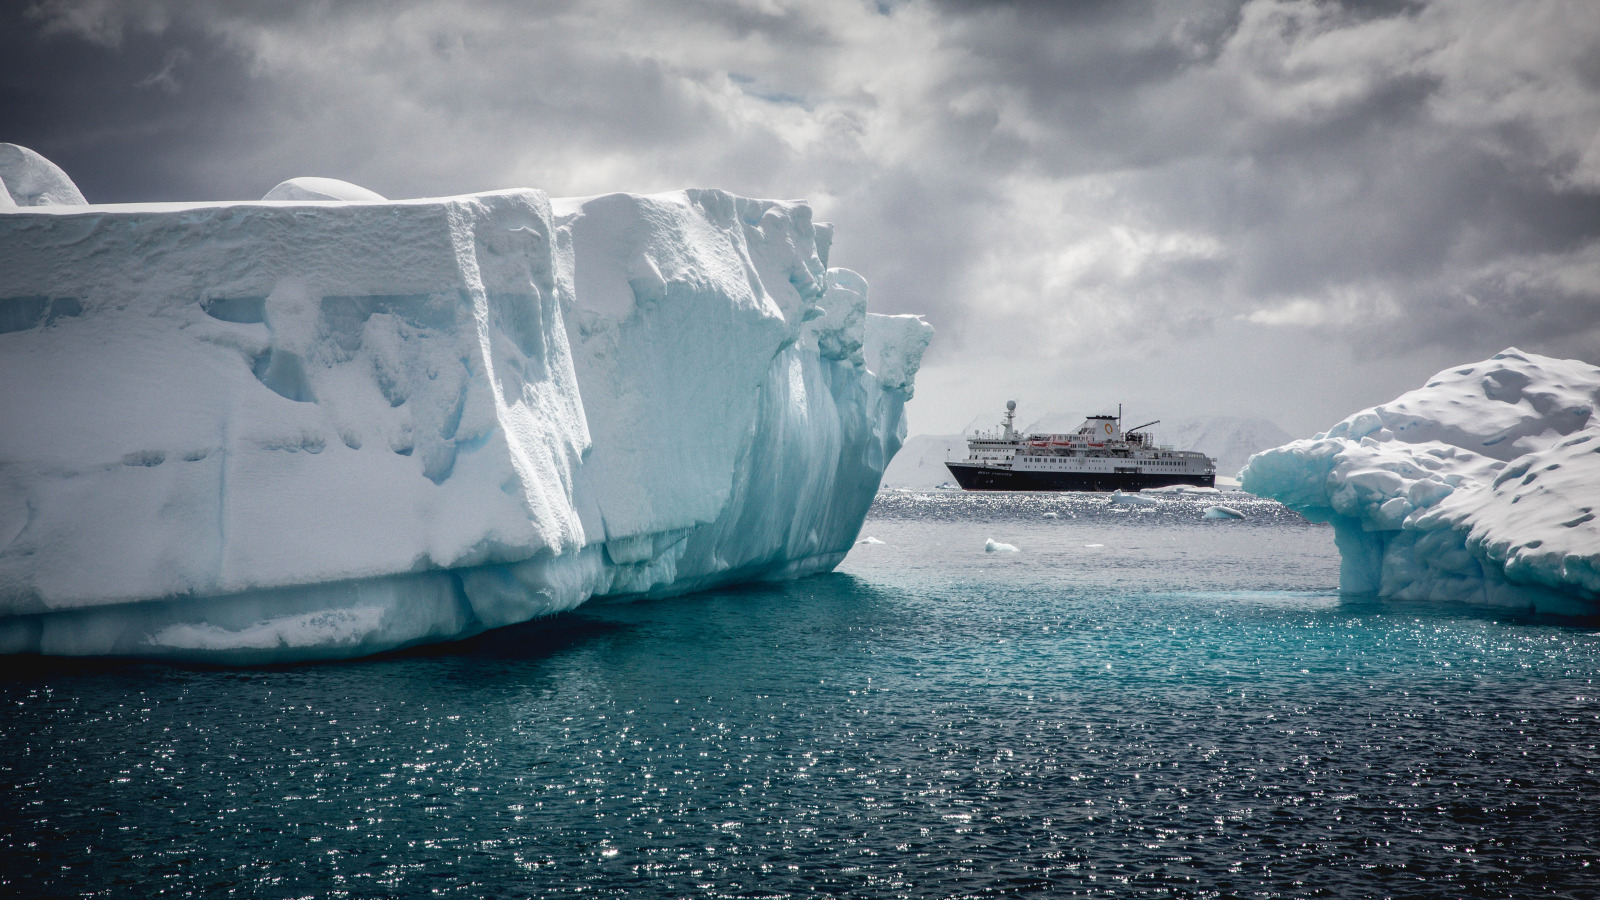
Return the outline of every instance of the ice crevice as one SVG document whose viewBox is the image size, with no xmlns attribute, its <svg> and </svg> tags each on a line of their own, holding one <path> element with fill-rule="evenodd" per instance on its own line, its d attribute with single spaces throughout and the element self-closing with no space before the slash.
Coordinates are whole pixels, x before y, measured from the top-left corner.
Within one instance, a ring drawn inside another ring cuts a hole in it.
<svg viewBox="0 0 1600 900">
<path fill-rule="evenodd" d="M 903 414 L 931 328 L 915 316 L 872 316 L 861 276 L 826 266 L 832 228 L 813 223 L 804 203 L 755 200 L 711 190 L 552 201 L 535 189 L 393 202 L 329 180 L 295 180 L 266 202 L 17 206 L 0 209 L 0 327 L 0 437 L 0 652 L 150 656 L 240 663 L 346 657 L 469 635 L 608 597 L 652 596 L 829 570 L 851 549 L 886 464 L 905 437 Z"/>
<path fill-rule="evenodd" d="M 1508 348 L 1490 359 L 1440 372 L 1421 387 L 1385 404 L 1356 413 L 1322 434 L 1252 456 L 1242 475 L 1243 489 L 1283 502 L 1313 520 L 1331 523 L 1341 557 L 1340 590 L 1408 600 L 1461 603 L 1582 615 L 1600 614 L 1600 531 L 1593 512 L 1600 499 L 1600 369 L 1581 361 L 1557 359 Z"/>
</svg>

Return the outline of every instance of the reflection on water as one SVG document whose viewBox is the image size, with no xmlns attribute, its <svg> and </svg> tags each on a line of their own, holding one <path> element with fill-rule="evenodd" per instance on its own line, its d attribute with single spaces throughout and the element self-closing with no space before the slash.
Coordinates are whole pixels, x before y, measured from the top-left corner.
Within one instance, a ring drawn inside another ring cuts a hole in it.
<svg viewBox="0 0 1600 900">
<path fill-rule="evenodd" d="M 934 501 L 889 499 L 862 531 L 884 542 L 859 546 L 835 575 L 660 601 L 598 607 L 450 645 L 350 663 L 242 671 L 129 664 L 21 663 L 0 683 L 0 778 L 9 788 L 0 815 L 0 889 L 9 895 L 622 896 L 1591 896 L 1596 883 L 1600 644 L 1594 624 L 1340 598 L 1330 532 L 1263 505 L 1238 522 L 1200 519 L 1202 505 L 1129 514 L 1090 496 L 935 495 Z M 987 537 L 1019 545 L 1019 554 L 984 554 Z"/>
</svg>

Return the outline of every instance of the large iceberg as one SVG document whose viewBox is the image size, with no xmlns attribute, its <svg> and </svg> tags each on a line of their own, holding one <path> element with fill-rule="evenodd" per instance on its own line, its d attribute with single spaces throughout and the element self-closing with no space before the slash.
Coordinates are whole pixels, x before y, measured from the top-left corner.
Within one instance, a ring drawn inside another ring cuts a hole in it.
<svg viewBox="0 0 1600 900">
<path fill-rule="evenodd" d="M 865 280 L 825 264 L 832 232 L 801 203 L 753 200 L 711 190 L 552 201 L 535 189 L 409 201 L 310 199 L 303 179 L 267 202 L 18 206 L 0 212 L 0 653 L 143 655 L 243 663 L 352 656 L 460 636 L 572 608 L 595 596 L 657 595 L 831 570 L 852 546 L 886 465 L 904 439 L 903 409 L 931 329 L 917 317 L 867 315 Z"/>
<path fill-rule="evenodd" d="M 1358 412 L 1322 434 L 1252 456 L 1242 475 L 1244 489 L 1280 501 L 1313 519 L 1332 523 L 1341 557 L 1341 590 L 1395 598 L 1520 608 L 1567 614 L 1593 614 L 1600 610 L 1600 525 L 1593 510 L 1600 505 L 1600 368 L 1579 361 L 1554 359 L 1510 348 L 1485 361 L 1444 371 L 1392 402 Z"/>
</svg>

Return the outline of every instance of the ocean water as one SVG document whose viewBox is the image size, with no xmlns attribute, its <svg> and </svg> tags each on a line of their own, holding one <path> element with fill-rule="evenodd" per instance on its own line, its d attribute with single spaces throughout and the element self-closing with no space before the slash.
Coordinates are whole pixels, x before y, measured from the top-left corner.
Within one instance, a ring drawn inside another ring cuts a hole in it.
<svg viewBox="0 0 1600 900">
<path fill-rule="evenodd" d="M 663 600 L 595 607 L 459 644 L 340 664 L 247 670 L 11 659 L 0 682 L 0 895 L 24 897 L 1369 897 L 1600 897 L 1600 628 L 1595 621 L 1539 619 L 1340 597 L 1332 535 L 1270 503 L 1230 494 L 1245 520 L 1204 520 L 1206 500 L 1173 498 L 1147 510 L 1112 506 L 1101 495 L 883 494 L 850 557 L 834 575 Z M 1018 552 L 984 552 L 989 539 L 1018 546 Z"/>
</svg>

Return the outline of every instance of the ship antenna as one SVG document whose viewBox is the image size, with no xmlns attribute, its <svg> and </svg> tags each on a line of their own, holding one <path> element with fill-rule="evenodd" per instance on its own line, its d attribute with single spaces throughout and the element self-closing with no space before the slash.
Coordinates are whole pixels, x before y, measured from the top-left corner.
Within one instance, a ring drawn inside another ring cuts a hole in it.
<svg viewBox="0 0 1600 900">
<path fill-rule="evenodd" d="M 1015 433 L 1013 425 L 1016 405 L 1016 400 L 1008 400 L 1006 404 L 1005 438 L 1009 440 L 1015 436 Z"/>
</svg>

